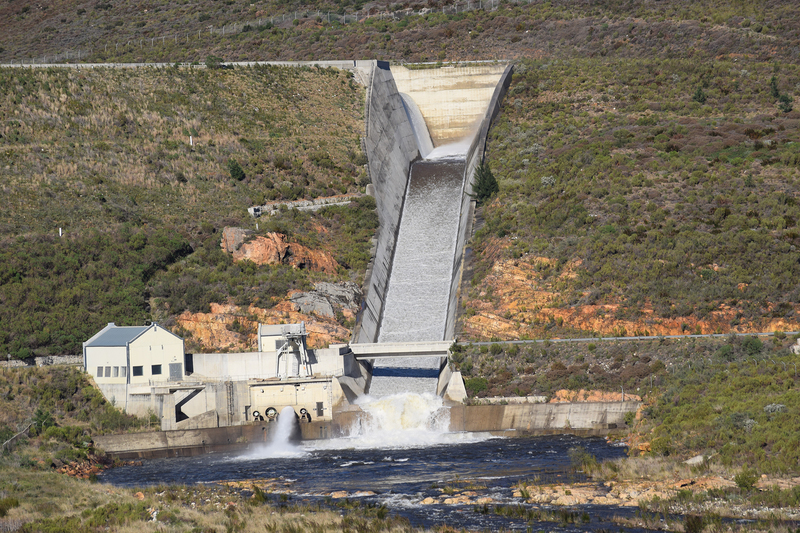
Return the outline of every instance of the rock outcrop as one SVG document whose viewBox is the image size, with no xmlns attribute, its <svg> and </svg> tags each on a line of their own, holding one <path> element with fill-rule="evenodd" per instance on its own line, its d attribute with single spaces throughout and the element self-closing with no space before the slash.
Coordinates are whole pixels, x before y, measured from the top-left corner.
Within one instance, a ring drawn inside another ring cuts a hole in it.
<svg viewBox="0 0 800 533">
<path fill-rule="evenodd" d="M 253 232 L 250 230 L 246 230 L 242 228 L 232 227 L 227 227 L 222 230 L 221 247 L 226 253 L 233 253 L 239 249 L 239 248 L 244 242 Z"/>
<path fill-rule="evenodd" d="M 590 332 L 605 336 L 623 336 L 642 335 L 647 336 L 726 332 L 793 331 L 800 328 L 800 323 L 795 319 L 765 317 L 731 327 L 741 309 L 724 304 L 699 319 L 693 316 L 668 318 L 659 315 L 651 305 L 643 304 L 635 318 L 627 318 L 620 304 L 613 303 L 565 305 L 561 302 L 563 286 L 576 276 L 581 266 L 581 261 L 569 262 L 560 267 L 552 258 L 530 255 L 514 259 L 506 259 L 501 256 L 508 243 L 498 240 L 483 253 L 494 262 L 491 269 L 479 286 L 479 293 L 473 289 L 463 290 L 466 297 L 462 303 L 468 311 L 461 320 L 460 336 L 464 338 L 514 340 L 525 336 L 533 338 L 554 335 L 547 327 L 556 324 L 561 327 Z"/>
<path fill-rule="evenodd" d="M 230 304 L 211 304 L 211 313 L 192 313 L 187 311 L 176 317 L 176 321 L 183 330 L 190 333 L 189 340 L 203 349 L 218 351 L 253 351 L 257 349 L 257 328 L 259 323 L 264 324 L 298 323 L 304 320 L 308 334 L 308 344 L 310 348 L 322 347 L 332 343 L 348 342 L 351 333 L 349 329 L 337 323 L 334 318 L 315 315 L 310 315 L 298 312 L 292 302 L 284 301 L 270 309 L 264 309 L 253 306 L 243 307 Z"/>
<path fill-rule="evenodd" d="M 337 272 L 339 265 L 329 253 L 322 251 L 315 251 L 296 243 L 287 242 L 287 237 L 279 233 L 270 233 L 247 240 L 253 232 L 239 228 L 226 227 L 223 231 L 221 246 L 223 250 L 232 255 L 235 262 L 249 260 L 259 265 L 270 264 L 288 264 L 298 268 L 334 274 Z"/>
<path fill-rule="evenodd" d="M 325 282 L 317 282 L 313 291 L 307 292 L 298 292 L 291 295 L 290 300 L 295 306 L 296 311 L 305 314 L 334 318 L 337 312 L 341 312 L 345 318 L 350 319 L 354 318 L 361 300 L 361 291 L 359 286 L 352 282 L 331 283 Z"/>
<path fill-rule="evenodd" d="M 617 402 L 622 401 L 622 392 L 613 392 L 594 390 L 584 390 L 574 391 L 563 389 L 555 392 L 549 403 L 582 402 Z M 642 401 L 640 396 L 628 393 L 624 393 L 624 401 Z"/>
</svg>

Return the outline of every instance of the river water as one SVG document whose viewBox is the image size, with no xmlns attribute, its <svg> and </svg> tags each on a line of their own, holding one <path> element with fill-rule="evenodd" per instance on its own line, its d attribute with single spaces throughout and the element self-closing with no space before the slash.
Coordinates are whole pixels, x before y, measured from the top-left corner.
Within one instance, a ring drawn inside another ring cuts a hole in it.
<svg viewBox="0 0 800 533">
<path fill-rule="evenodd" d="M 529 509 L 540 509 L 513 497 L 513 487 L 519 480 L 531 484 L 580 480 L 582 476 L 571 468 L 568 450 L 579 445 L 601 460 L 625 456 L 625 448 L 610 445 L 602 439 L 561 436 L 514 438 L 494 438 L 483 435 L 465 433 L 449 434 L 431 431 L 439 436 L 436 442 L 423 437 L 423 446 L 409 441 L 396 444 L 391 431 L 382 439 L 383 446 L 374 446 L 378 436 L 305 442 L 302 446 L 277 449 L 268 446 L 253 449 L 243 454 L 212 454 L 203 456 L 145 461 L 142 465 L 113 468 L 101 474 L 101 482 L 130 487 L 164 484 L 188 484 L 243 480 L 279 480 L 290 502 L 335 505 L 328 497 L 334 491 L 346 491 L 349 498 L 376 505 L 386 505 L 390 513 L 405 517 L 416 527 L 431 528 L 442 525 L 474 530 L 593 531 L 642 531 L 621 528 L 609 520 L 614 516 L 634 517 L 636 511 L 587 505 L 571 511 L 580 517 L 575 523 L 543 522 L 502 516 L 490 511 L 496 505 L 522 505 Z M 468 489 L 474 493 L 471 504 L 443 504 L 443 490 L 461 492 Z M 490 497 L 492 502 L 487 509 L 474 502 L 479 497 Z M 420 504 L 427 497 L 437 498 L 440 503 L 429 505 Z"/>
</svg>

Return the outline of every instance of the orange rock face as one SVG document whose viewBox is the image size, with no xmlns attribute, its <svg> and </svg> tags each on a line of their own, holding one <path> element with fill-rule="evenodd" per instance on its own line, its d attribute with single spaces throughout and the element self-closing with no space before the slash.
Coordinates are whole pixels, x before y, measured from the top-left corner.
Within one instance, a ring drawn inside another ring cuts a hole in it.
<svg viewBox="0 0 800 533">
<path fill-rule="evenodd" d="M 580 402 L 618 402 L 622 400 L 622 392 L 610 392 L 594 390 L 586 390 L 572 391 L 564 389 L 555 392 L 549 403 Z M 641 401 L 641 396 L 625 393 L 624 398 L 625 401 Z"/>
<path fill-rule="evenodd" d="M 668 335 L 722 333 L 732 332 L 793 331 L 800 328 L 800 322 L 776 318 L 766 318 L 750 323 L 743 322 L 731 328 L 731 321 L 738 315 L 738 309 L 724 305 L 700 319 L 693 317 L 664 318 L 657 315 L 651 306 L 639 308 L 640 316 L 634 319 L 616 318 L 617 304 L 585 305 L 566 306 L 560 300 L 562 287 L 575 277 L 580 262 L 567 263 L 560 272 L 554 272 L 555 261 L 546 257 L 527 256 L 517 259 L 500 259 L 503 243 L 495 243 L 488 251 L 489 256 L 496 258 L 493 267 L 478 287 L 478 292 L 463 300 L 468 313 L 461 320 L 461 337 L 471 339 L 490 339 L 513 340 L 526 336 L 530 338 L 546 336 L 545 325 L 554 322 L 561 326 L 605 336 Z"/>
<path fill-rule="evenodd" d="M 308 345 L 312 348 L 326 346 L 331 343 L 348 342 L 351 332 L 332 319 L 304 314 L 294 311 L 294 306 L 289 302 L 283 302 L 270 309 L 263 309 L 253 306 L 245 308 L 230 304 L 211 304 L 211 313 L 192 313 L 187 311 L 175 318 L 179 326 L 191 334 L 191 340 L 208 350 L 247 351 L 257 351 L 257 329 L 259 323 L 266 324 L 298 323 L 304 320 L 308 334 Z M 235 321 L 239 326 L 234 326 Z"/>
<path fill-rule="evenodd" d="M 233 235 L 229 235 L 232 228 L 225 228 L 221 245 L 225 250 L 232 254 L 235 262 L 245 260 L 249 260 L 259 265 L 270 264 L 289 264 L 295 267 L 333 274 L 337 271 L 339 265 L 329 253 L 322 251 L 315 251 L 296 243 L 288 243 L 285 235 L 278 233 L 269 233 L 265 236 L 260 236 L 236 247 Z"/>
</svg>

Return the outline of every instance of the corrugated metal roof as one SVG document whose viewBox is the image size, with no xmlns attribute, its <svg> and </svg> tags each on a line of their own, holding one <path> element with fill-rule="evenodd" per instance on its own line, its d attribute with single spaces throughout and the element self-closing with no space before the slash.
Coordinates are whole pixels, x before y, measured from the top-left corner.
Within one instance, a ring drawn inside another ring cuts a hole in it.
<svg viewBox="0 0 800 533">
<path fill-rule="evenodd" d="M 104 347 L 115 346 L 126 346 L 128 342 L 133 340 L 152 326 L 131 326 L 125 327 L 115 326 L 110 328 L 101 335 L 85 346 L 100 346 Z"/>
</svg>

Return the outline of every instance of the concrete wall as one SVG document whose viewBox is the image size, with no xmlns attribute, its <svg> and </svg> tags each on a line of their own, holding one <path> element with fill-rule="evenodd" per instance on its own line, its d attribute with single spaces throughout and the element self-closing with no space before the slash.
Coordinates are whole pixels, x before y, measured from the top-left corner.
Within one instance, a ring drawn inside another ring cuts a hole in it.
<svg viewBox="0 0 800 533">
<path fill-rule="evenodd" d="M 637 411 L 641 402 L 586 403 L 456 406 L 450 408 L 451 431 L 490 432 L 516 431 L 522 434 L 560 434 L 601 435 L 617 429 L 625 428 L 624 417 L 626 413 Z M 171 457 L 182 455 L 197 455 L 214 451 L 233 451 L 268 443 L 277 427 L 277 423 L 263 422 L 252 422 L 242 425 L 227 427 L 165 431 L 147 433 L 99 436 L 94 439 L 96 446 L 113 456 L 124 459 L 136 458 Z M 302 440 L 310 440 L 347 436 L 352 428 L 359 427 L 359 420 L 365 415 L 359 408 L 353 408 L 336 412 L 333 421 L 319 420 L 300 424 Z"/>
<path fill-rule="evenodd" d="M 354 335 L 354 342 L 376 342 L 379 331 L 383 305 L 388 284 L 408 179 L 410 164 L 419 154 L 414 134 L 387 62 L 376 61 L 368 85 L 365 119 L 366 123 L 365 150 L 368 157 L 368 171 L 374 188 L 380 225 L 378 232 L 376 251 L 368 278 L 365 299 L 357 329 Z"/>
<path fill-rule="evenodd" d="M 222 353 L 212 354 L 192 354 L 193 371 L 191 379 L 214 380 L 234 380 L 265 379 L 278 377 L 277 354 L 273 352 Z M 308 350 L 310 373 L 315 376 L 328 376 L 339 375 L 344 371 L 340 348 L 332 348 Z"/>
<path fill-rule="evenodd" d="M 624 417 L 626 413 L 635 411 L 641 406 L 641 402 L 622 402 L 553 403 L 541 404 L 455 406 L 450 409 L 450 431 L 487 432 L 510 430 L 535 433 L 568 433 L 577 431 L 579 433 L 601 433 L 611 429 L 626 427 Z"/>
<path fill-rule="evenodd" d="M 460 294 L 463 265 L 464 250 L 472 230 L 475 204 L 471 196 L 473 192 L 475 169 L 483 160 L 488 132 L 492 122 L 499 112 L 501 103 L 510 84 L 512 77 L 513 67 L 509 65 L 504 70 L 496 84 L 488 106 L 481 121 L 479 130 L 467 154 L 467 162 L 465 168 L 464 191 L 462 198 L 458 235 L 449 295 L 448 310 L 445 331 L 445 338 L 454 339 L 458 305 Z"/>
<path fill-rule="evenodd" d="M 392 66 L 391 71 L 399 91 L 410 96 L 417 105 L 425 119 L 434 146 L 455 142 L 472 134 L 484 116 L 487 103 L 494 93 L 499 78 L 506 68 L 505 64 L 477 64 L 464 67 L 450 67 L 411 70 L 402 66 Z"/>
</svg>

